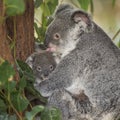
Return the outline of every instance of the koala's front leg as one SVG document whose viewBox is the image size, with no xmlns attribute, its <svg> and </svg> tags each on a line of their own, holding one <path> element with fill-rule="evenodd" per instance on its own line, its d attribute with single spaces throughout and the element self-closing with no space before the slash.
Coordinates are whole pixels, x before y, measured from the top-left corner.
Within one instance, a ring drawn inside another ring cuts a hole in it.
<svg viewBox="0 0 120 120">
<path fill-rule="evenodd" d="M 74 81 L 75 78 L 77 77 L 79 70 L 76 69 L 76 66 L 78 66 L 77 61 L 77 60 L 72 61 L 70 57 L 67 57 L 63 59 L 52 73 L 47 80 L 43 81 L 39 84 L 38 89 L 43 96 L 50 96 L 53 92 L 54 90 L 66 88 L 70 86 L 71 86 Z"/>
<path fill-rule="evenodd" d="M 77 94 L 71 93 L 70 92 L 66 90 L 72 97 L 73 98 L 75 102 L 76 108 L 80 113 L 85 114 L 92 112 L 92 105 L 88 97 L 84 92 L 84 90 L 82 90 L 78 93 Z"/>
<path fill-rule="evenodd" d="M 67 92 L 65 92 L 67 91 L 63 89 L 61 90 L 55 90 L 50 97 L 49 97 L 47 106 L 49 107 L 54 106 L 58 108 L 59 108 L 60 112 L 61 110 L 62 116 L 62 120 L 76 120 L 72 118 L 75 118 L 76 107 L 74 103 L 73 99 L 69 93 Z"/>
</svg>

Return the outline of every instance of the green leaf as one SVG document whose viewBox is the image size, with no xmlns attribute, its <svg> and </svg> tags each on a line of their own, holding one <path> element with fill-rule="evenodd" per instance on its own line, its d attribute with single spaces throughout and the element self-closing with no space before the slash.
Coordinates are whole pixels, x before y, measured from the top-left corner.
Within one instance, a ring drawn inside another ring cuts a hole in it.
<svg viewBox="0 0 120 120">
<path fill-rule="evenodd" d="M 44 103 L 47 103 L 47 99 L 43 97 L 42 96 L 34 87 L 33 84 L 29 83 L 29 81 L 27 81 L 27 85 L 25 89 L 25 90 L 27 94 L 26 94 L 28 99 L 31 101 L 35 99 L 36 99 Z M 31 100 L 31 98 L 32 98 L 32 99 Z"/>
<path fill-rule="evenodd" d="M 17 60 L 17 66 L 19 70 L 20 77 L 22 78 L 24 75 L 24 79 L 25 77 L 27 81 L 28 80 L 32 82 L 33 84 L 35 80 L 35 78 L 32 70 L 27 63 L 23 62 L 24 61 Z"/>
<path fill-rule="evenodd" d="M 112 0 L 112 5 L 114 8 L 116 1 L 116 0 Z"/>
<path fill-rule="evenodd" d="M 35 0 L 34 5 L 35 3 L 35 8 L 37 8 L 42 4 L 43 0 Z"/>
<path fill-rule="evenodd" d="M 9 63 L 7 62 L 9 61 L 7 61 L 3 62 L 0 66 L 0 87 L 1 85 L 0 89 L 1 88 L 5 85 L 6 87 L 6 83 L 7 83 L 12 80 L 14 75 L 15 75 L 15 72 L 13 66 Z"/>
<path fill-rule="evenodd" d="M 36 32 L 39 37 L 40 35 L 41 34 L 38 26 L 37 23 L 34 23 L 34 27 Z"/>
<path fill-rule="evenodd" d="M 20 112 L 24 111 L 27 107 L 29 103 L 29 101 L 25 98 L 18 92 L 17 91 L 12 93 L 11 94 L 11 99 L 12 103 L 16 109 Z"/>
<path fill-rule="evenodd" d="M 90 0 L 90 10 L 93 15 L 94 9 L 94 7 L 93 0 Z"/>
<path fill-rule="evenodd" d="M 8 92 L 9 93 L 13 92 L 16 88 L 16 81 L 9 81 L 9 83 L 8 81 L 5 87 L 5 88 Z"/>
<path fill-rule="evenodd" d="M 45 24 L 45 25 L 42 26 L 40 27 L 38 27 L 37 23 L 34 23 L 34 27 L 37 34 L 38 35 L 38 38 L 35 39 L 41 43 L 42 43 L 44 39 L 44 36 L 45 36 L 45 31 L 46 31 L 46 28 L 43 27 L 46 26 L 46 21 L 44 21 L 45 23 L 42 24 Z M 44 20 L 44 19 L 43 19 Z"/>
<path fill-rule="evenodd" d="M 50 24 L 51 21 L 52 20 L 47 18 L 50 17 L 53 13 L 55 9 L 58 4 L 58 0 L 45 0 L 45 1 L 41 3 L 40 7 L 42 15 L 41 19 L 43 20 L 41 20 L 42 22 L 41 28 L 40 26 L 39 28 L 35 22 L 34 27 L 37 34 L 37 37 L 34 39 L 38 42 L 43 43 L 46 29 L 49 24 Z"/>
<path fill-rule="evenodd" d="M 22 14 L 25 10 L 25 5 L 24 0 L 5 0 L 6 10 L 6 14 L 9 16 L 14 16 L 20 14 Z"/>
<path fill-rule="evenodd" d="M 120 49 L 120 38 L 117 44 L 117 45 Z"/>
<path fill-rule="evenodd" d="M 88 7 L 90 3 L 90 0 L 78 0 L 78 2 L 80 3 L 82 10 L 83 8 L 86 12 L 88 9 Z"/>
<path fill-rule="evenodd" d="M 57 5 L 58 5 L 58 0 L 51 0 L 53 1 L 49 0 L 49 2 L 47 3 L 50 13 L 51 16 L 53 14 L 55 10 Z"/>
<path fill-rule="evenodd" d="M 3 114 L 0 114 L 0 120 L 17 120 L 17 119 L 16 115 Z"/>
<path fill-rule="evenodd" d="M 7 107 L 5 103 L 1 98 L 0 101 L 0 113 L 6 112 L 7 108 Z"/>
<path fill-rule="evenodd" d="M 18 85 L 18 87 L 20 91 L 23 91 L 27 84 L 26 79 L 24 76 L 19 80 Z"/>
<path fill-rule="evenodd" d="M 38 106 L 33 107 L 31 112 L 26 112 L 26 114 L 25 115 L 28 120 L 33 120 L 33 119 L 37 113 L 39 113 L 43 111 L 44 110 L 44 106 L 36 105 Z"/>
<path fill-rule="evenodd" d="M 41 7 L 42 11 L 42 14 L 46 17 L 50 15 L 50 12 L 47 4 L 46 3 L 42 3 L 40 7 Z"/>
<path fill-rule="evenodd" d="M 48 17 L 49 15 L 50 17 L 50 13 L 49 8 L 47 4 L 45 4 L 45 8 L 43 9 L 45 9 L 43 14 Z"/>
<path fill-rule="evenodd" d="M 62 120 L 61 115 L 61 113 L 59 109 L 55 108 L 50 108 L 52 109 L 45 108 L 45 109 L 41 114 L 41 120 Z"/>
</svg>

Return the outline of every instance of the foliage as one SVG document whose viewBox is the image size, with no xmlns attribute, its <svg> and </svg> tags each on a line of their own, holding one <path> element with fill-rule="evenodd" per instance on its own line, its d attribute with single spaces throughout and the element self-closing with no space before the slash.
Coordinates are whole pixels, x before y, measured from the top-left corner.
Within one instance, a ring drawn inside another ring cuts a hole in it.
<svg viewBox="0 0 120 120">
<path fill-rule="evenodd" d="M 55 9 L 58 4 L 58 0 L 43 0 L 45 1 L 39 0 L 35 0 L 35 4 L 36 10 L 39 6 L 40 7 L 42 15 L 41 22 L 39 22 L 40 24 L 38 27 L 37 21 L 35 21 L 34 26 L 35 30 L 37 34 L 37 38 L 35 38 L 35 40 L 40 42 L 41 44 L 44 40 L 45 32 L 47 27 L 52 20 L 52 17 L 51 17 Z"/>
<path fill-rule="evenodd" d="M 118 37 L 120 33 L 120 29 L 118 29 L 118 30 L 115 35 L 114 35 L 112 39 L 113 41 Z M 119 39 L 116 45 L 120 48 L 120 39 Z"/>
<path fill-rule="evenodd" d="M 118 46 L 120 49 L 120 40 L 119 38 Z"/>
<path fill-rule="evenodd" d="M 33 107 L 31 112 L 26 112 L 26 115 L 25 115 L 28 120 L 33 120 L 34 116 L 38 113 L 43 111 L 44 109 L 44 107 L 39 105 L 34 107 Z"/>
<path fill-rule="evenodd" d="M 116 0 L 112 0 L 112 5 L 115 6 Z"/>
<path fill-rule="evenodd" d="M 61 120 L 62 118 L 61 117 L 61 113 L 59 109 L 55 108 L 50 108 L 52 109 L 45 108 L 43 112 L 41 114 L 41 119 L 44 120 Z"/>
<path fill-rule="evenodd" d="M 78 2 L 80 3 L 82 10 L 83 8 L 86 12 L 88 9 L 88 7 L 90 3 L 90 0 L 78 0 Z"/>
<path fill-rule="evenodd" d="M 60 120 L 60 115 L 57 108 L 49 108 L 51 109 L 46 108 L 42 105 L 37 105 L 33 107 L 32 108 L 31 102 L 35 100 L 33 99 L 37 99 L 43 103 L 46 103 L 46 99 L 41 96 L 40 93 L 35 90 L 33 86 L 34 82 L 34 78 L 33 73 L 29 66 L 25 63 L 21 61 L 19 61 L 17 62 L 17 66 L 19 70 L 20 75 L 20 79 L 18 82 L 14 81 L 14 77 L 15 73 L 14 67 L 6 61 L 5 61 L 1 63 L 0 68 L 0 114 L 0 119 L 13 120 L 18 120 L 16 119 L 22 120 L 24 119 L 29 120 L 33 120 L 36 115 L 37 114 L 41 112 L 41 114 L 43 114 L 43 116 L 40 116 L 44 118 L 44 120 Z M 29 96 L 26 95 L 26 89 L 28 93 L 29 91 L 29 95 L 32 95 L 33 100 L 28 100 Z M 30 106 L 30 110 L 28 113 L 28 109 Z M 48 118 L 52 118 L 53 119 L 48 119 Z M 27 88 L 31 88 L 30 90 Z M 23 115 L 25 112 L 25 116 Z"/>
<path fill-rule="evenodd" d="M 25 7 L 24 0 L 4 0 L 4 3 L 6 7 L 6 14 L 9 16 L 14 16 L 20 14 L 21 14 L 25 11 Z"/>
</svg>

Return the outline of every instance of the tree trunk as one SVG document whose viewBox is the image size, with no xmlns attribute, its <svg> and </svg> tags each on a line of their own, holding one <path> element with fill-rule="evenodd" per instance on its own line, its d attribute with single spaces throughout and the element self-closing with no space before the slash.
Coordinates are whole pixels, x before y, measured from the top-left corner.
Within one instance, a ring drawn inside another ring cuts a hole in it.
<svg viewBox="0 0 120 120">
<path fill-rule="evenodd" d="M 10 48 L 9 49 L 9 45 L 6 37 L 7 36 L 6 33 L 6 28 L 4 18 L 5 13 L 4 9 L 3 0 L 0 0 L 0 58 L 7 60 L 11 63 L 13 63 L 14 60 L 13 59 Z"/>
<path fill-rule="evenodd" d="M 15 41 L 15 45 L 13 51 L 13 56 L 17 59 L 19 59 L 25 61 L 28 56 L 34 51 L 34 1 L 32 0 L 25 0 L 26 6 L 26 10 L 24 14 L 22 15 L 17 16 L 13 17 L 7 19 L 7 26 L 8 34 L 11 39 Z"/>
</svg>

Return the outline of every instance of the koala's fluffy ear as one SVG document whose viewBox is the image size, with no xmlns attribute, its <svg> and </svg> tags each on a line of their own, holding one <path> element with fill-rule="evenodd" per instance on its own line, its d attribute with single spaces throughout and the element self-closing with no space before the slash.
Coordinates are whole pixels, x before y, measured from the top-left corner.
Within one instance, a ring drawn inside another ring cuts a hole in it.
<svg viewBox="0 0 120 120">
<path fill-rule="evenodd" d="M 57 17 L 65 17 L 63 16 L 69 13 L 73 10 L 73 6 L 72 6 L 68 4 L 62 4 L 58 6 L 55 12 L 54 16 Z"/>
<path fill-rule="evenodd" d="M 84 22 L 88 25 L 89 25 L 91 20 L 90 19 L 89 15 L 86 13 L 82 11 L 78 10 L 79 11 L 74 11 L 72 14 L 71 19 L 76 23 L 83 21 Z"/>
<path fill-rule="evenodd" d="M 33 57 L 31 56 L 29 56 L 26 61 L 26 62 L 30 67 L 31 69 L 33 66 Z"/>
</svg>

